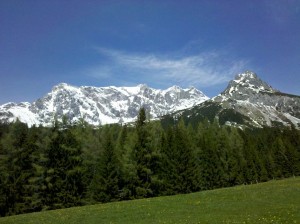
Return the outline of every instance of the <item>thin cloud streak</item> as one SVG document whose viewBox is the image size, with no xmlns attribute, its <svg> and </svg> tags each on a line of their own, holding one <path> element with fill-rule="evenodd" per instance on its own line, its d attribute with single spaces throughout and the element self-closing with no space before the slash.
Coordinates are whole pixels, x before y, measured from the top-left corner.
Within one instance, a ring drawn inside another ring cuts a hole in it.
<svg viewBox="0 0 300 224">
<path fill-rule="evenodd" d="M 97 72 L 99 72 L 99 77 L 103 78 L 110 75 L 112 78 L 121 71 L 128 73 L 127 76 L 135 77 L 140 80 L 146 80 L 152 83 L 158 83 L 166 85 L 179 84 L 183 86 L 188 86 L 209 87 L 227 82 L 236 74 L 244 70 L 248 62 L 244 60 L 231 60 L 225 55 L 216 51 L 189 56 L 181 56 L 176 55 L 171 56 L 167 55 L 139 54 L 135 54 L 109 49 L 97 48 L 97 51 L 109 61 L 103 67 L 99 66 L 93 70 L 92 77 L 97 77 Z M 105 71 L 105 75 L 100 73 Z"/>
</svg>

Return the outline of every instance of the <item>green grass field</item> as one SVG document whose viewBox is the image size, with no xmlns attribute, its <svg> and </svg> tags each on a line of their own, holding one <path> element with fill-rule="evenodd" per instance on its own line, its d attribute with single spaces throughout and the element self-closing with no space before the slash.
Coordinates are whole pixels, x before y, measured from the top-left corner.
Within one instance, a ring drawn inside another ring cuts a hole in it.
<svg viewBox="0 0 300 224">
<path fill-rule="evenodd" d="M 274 181 L 252 185 L 235 187 L 182 195 L 155 198 L 102 204 L 50 211 L 0 218 L 0 223 L 11 223 L 15 224 L 32 223 L 68 223 L 72 224 L 77 223 L 290 223 L 300 223 L 300 177 Z"/>
</svg>

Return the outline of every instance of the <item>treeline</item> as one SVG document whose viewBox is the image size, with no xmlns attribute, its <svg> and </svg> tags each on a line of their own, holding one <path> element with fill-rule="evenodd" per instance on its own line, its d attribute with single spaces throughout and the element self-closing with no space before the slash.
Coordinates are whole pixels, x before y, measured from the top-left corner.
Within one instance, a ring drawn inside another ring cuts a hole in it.
<svg viewBox="0 0 300 224">
<path fill-rule="evenodd" d="M 149 123 L 146 119 L 145 110 L 141 109 L 137 120 L 134 126 L 108 125 L 95 128 L 82 121 L 73 127 L 66 122 L 56 123 L 52 128 L 34 127 L 29 128 L 24 124 L 18 121 L 13 124 L 0 124 L 0 212 L 3 216 L 52 209 L 63 208 L 97 203 L 193 192 L 242 184 L 248 184 L 266 181 L 272 179 L 300 175 L 300 131 L 293 129 L 276 129 L 268 128 L 242 131 L 234 127 L 220 126 L 216 120 L 212 122 L 205 121 L 196 127 L 186 126 L 182 120 L 176 125 L 163 129 L 159 121 Z"/>
</svg>

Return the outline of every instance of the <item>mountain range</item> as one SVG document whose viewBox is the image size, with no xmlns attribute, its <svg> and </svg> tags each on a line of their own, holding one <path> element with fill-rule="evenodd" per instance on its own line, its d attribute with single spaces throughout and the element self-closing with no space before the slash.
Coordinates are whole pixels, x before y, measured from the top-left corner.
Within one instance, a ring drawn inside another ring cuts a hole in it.
<svg viewBox="0 0 300 224">
<path fill-rule="evenodd" d="M 135 121 L 140 108 L 144 107 L 148 113 L 148 117 L 152 119 L 160 118 L 163 124 L 173 123 L 177 121 L 182 117 L 187 123 L 196 123 L 205 119 L 211 120 L 218 119 L 221 124 L 241 127 L 246 126 L 251 127 L 278 126 L 293 126 L 300 129 L 300 96 L 283 93 L 273 88 L 268 84 L 259 78 L 254 72 L 247 71 L 238 75 L 230 82 L 225 90 L 218 95 L 210 99 L 199 90 L 193 87 L 186 89 L 181 88 L 177 86 L 173 86 L 165 90 L 155 89 L 143 84 L 133 87 L 117 87 L 113 86 L 105 87 L 100 87 L 84 86 L 78 87 L 62 83 L 54 86 L 48 94 L 32 103 L 25 102 L 21 103 L 7 103 L 0 106 L 0 121 L 5 122 L 12 122 L 18 119 L 30 126 L 35 125 L 51 126 L 55 119 L 62 120 L 64 116 L 73 123 L 75 123 L 82 119 L 92 125 L 97 125 L 113 123 L 125 123 Z"/>
<path fill-rule="evenodd" d="M 166 114 L 191 107 L 209 99 L 209 98 L 200 91 L 193 87 L 187 89 L 183 89 L 177 86 L 173 86 L 165 90 L 151 88 L 144 84 L 133 87 L 117 87 L 113 86 L 105 87 L 98 87 L 86 86 L 76 87 L 65 83 L 61 83 L 53 87 L 51 91 L 43 97 L 32 103 L 25 102 L 21 103 L 7 103 L 0 106 L 0 121 L 7 122 L 12 122 L 18 119 L 22 122 L 26 123 L 30 126 L 35 125 L 51 126 L 55 119 L 62 120 L 64 116 L 72 123 L 78 122 L 81 118 L 90 124 L 95 125 L 114 123 L 125 123 L 135 121 L 139 110 L 143 106 L 148 112 L 149 118 L 156 118 Z"/>
<path fill-rule="evenodd" d="M 220 124 L 224 124 L 228 125 L 241 127 L 245 126 L 250 127 L 257 127 L 261 128 L 267 126 L 271 127 L 276 126 L 293 126 L 298 129 L 300 129 L 300 96 L 280 92 L 280 91 L 273 88 L 268 84 L 259 78 L 254 72 L 248 71 L 236 76 L 234 80 L 230 81 L 227 87 L 223 92 L 209 100 L 190 108 L 172 113 L 163 117 L 162 122 L 165 123 L 173 123 L 182 118 L 188 123 L 196 123 L 205 119 L 211 120 L 218 119 Z"/>
</svg>

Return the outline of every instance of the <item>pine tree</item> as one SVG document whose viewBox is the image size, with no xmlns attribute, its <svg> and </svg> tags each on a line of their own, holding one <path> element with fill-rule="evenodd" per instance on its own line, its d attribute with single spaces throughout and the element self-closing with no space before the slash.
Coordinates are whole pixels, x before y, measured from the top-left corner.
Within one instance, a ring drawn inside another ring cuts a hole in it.
<svg viewBox="0 0 300 224">
<path fill-rule="evenodd" d="M 175 157 L 175 146 L 174 133 L 173 128 L 169 127 L 166 131 L 166 132 L 162 134 L 161 139 L 161 151 L 162 155 L 161 164 L 162 170 L 160 174 L 160 178 L 162 179 L 163 188 L 162 190 L 164 195 L 171 195 L 176 193 L 176 183 L 174 183 L 178 178 L 177 167 L 176 169 L 177 163 L 177 157 Z"/>
<path fill-rule="evenodd" d="M 117 141 L 117 152 L 120 157 L 121 157 L 126 153 L 125 150 L 126 150 L 125 147 L 127 136 L 128 134 L 127 125 L 124 125 L 119 133 L 119 135 Z"/>
<path fill-rule="evenodd" d="M 70 130 L 71 129 L 60 130 L 54 127 L 50 144 L 45 154 L 47 158 L 47 161 L 45 165 L 46 170 L 45 177 L 45 181 L 44 202 L 48 209 L 52 209 L 68 207 L 81 204 L 81 199 L 83 198 L 84 188 L 82 177 L 83 172 L 82 165 L 81 149 L 80 145 Z"/>
<path fill-rule="evenodd" d="M 127 136 L 124 147 L 124 151 L 125 151 L 122 157 L 121 156 L 122 165 L 121 163 L 122 184 L 120 195 L 120 198 L 124 200 L 133 199 L 137 196 L 136 189 L 138 185 L 138 178 L 137 171 L 136 166 L 137 168 L 137 163 L 135 159 L 135 147 L 137 143 L 137 135 L 136 131 L 132 129 L 131 131 L 128 131 Z"/>
<path fill-rule="evenodd" d="M 219 173 L 218 178 L 219 176 L 219 183 L 216 185 L 219 187 L 224 187 L 228 186 L 230 169 L 229 168 L 229 160 L 231 155 L 230 154 L 230 150 L 229 139 L 227 129 L 223 128 L 225 127 L 220 127 L 217 132 L 216 137 L 215 135 L 216 146 L 216 150 L 215 150 L 217 154 L 219 167 Z"/>
<path fill-rule="evenodd" d="M 260 179 L 259 177 L 260 181 L 267 181 L 268 179 L 272 179 L 274 175 L 273 173 L 274 169 L 274 164 L 273 155 L 272 151 L 267 143 L 267 139 L 268 137 L 266 131 L 267 133 L 267 130 L 263 132 L 258 136 L 256 138 L 256 146 L 258 153 L 258 158 L 260 163 L 259 165 L 260 175 L 259 173 Z"/>
<path fill-rule="evenodd" d="M 152 151 L 149 144 L 149 137 L 148 139 L 149 133 L 147 128 L 146 119 L 146 113 L 144 108 L 141 108 L 139 112 L 136 124 L 137 141 L 134 147 L 133 152 L 133 157 L 136 164 L 137 178 L 137 185 L 135 191 L 137 198 L 144 197 L 148 197 L 153 195 L 153 191 L 151 189 L 152 175 L 153 173 L 151 169 Z"/>
<path fill-rule="evenodd" d="M 256 149 L 254 144 L 254 140 L 250 138 L 248 138 L 245 144 L 244 153 L 246 162 L 245 179 L 247 183 L 257 183 L 259 178 L 259 170 L 256 168 L 258 167 L 256 163 L 258 162 L 257 159 L 258 157 Z"/>
<path fill-rule="evenodd" d="M 42 174 L 44 170 L 41 166 L 43 152 L 40 150 L 38 142 L 40 135 L 39 135 L 41 128 L 33 126 L 29 129 L 27 138 L 24 147 L 28 153 L 28 157 L 30 162 L 28 173 L 31 173 L 28 181 L 24 187 L 26 191 L 25 202 L 24 200 L 26 209 L 24 212 L 34 212 L 42 210 L 42 199 L 40 194 L 43 177 Z"/>
<path fill-rule="evenodd" d="M 85 192 L 84 193 L 85 197 L 83 203 L 88 204 L 91 197 L 88 188 L 91 184 L 94 175 L 95 175 L 98 164 L 98 158 L 100 158 L 100 154 L 102 149 L 102 141 L 101 136 L 102 128 L 98 127 L 98 128 L 93 127 L 83 120 L 82 119 L 77 123 L 76 127 L 72 127 L 71 131 L 80 146 L 82 153 L 82 181 L 85 188 Z"/>
<path fill-rule="evenodd" d="M 283 139 L 285 147 L 285 153 L 287 161 L 286 172 L 287 176 L 296 176 L 300 174 L 300 134 L 293 126 L 291 130 L 285 130 L 283 133 Z"/>
<path fill-rule="evenodd" d="M 236 128 L 232 128 L 230 134 L 229 139 L 229 143 L 230 145 L 228 151 L 228 172 L 229 170 L 228 177 L 228 182 L 230 186 L 238 185 L 239 184 L 243 184 L 245 181 L 244 177 L 244 173 L 246 165 L 246 161 L 243 154 L 244 143 Z"/>
<path fill-rule="evenodd" d="M 4 204 L 4 213 L 7 215 L 18 214 L 22 213 L 27 212 L 28 203 L 28 199 L 32 194 L 28 188 L 29 180 L 33 173 L 32 160 L 31 156 L 32 148 L 26 146 L 28 133 L 28 129 L 27 125 L 18 120 L 10 127 L 9 132 L 2 140 L 2 153 L 1 160 L 0 164 L 3 169 L 3 173 L 1 176 L 3 186 L 1 188 L 2 193 L 5 193 L 5 198 L 2 202 L 2 207 Z"/>
<path fill-rule="evenodd" d="M 101 202 L 105 202 L 114 201 L 119 199 L 119 186 L 121 181 L 120 166 L 117 156 L 115 148 L 112 141 L 112 137 L 110 131 L 105 127 L 103 142 L 103 151 L 100 156 L 99 163 L 95 174 L 92 181 L 90 189 L 93 200 Z"/>
<path fill-rule="evenodd" d="M 215 152 L 213 139 L 211 136 L 210 132 L 206 131 L 206 133 L 204 133 L 202 140 L 201 138 L 201 143 L 199 147 L 200 147 L 198 159 L 199 159 L 200 181 L 200 189 L 202 190 L 206 190 L 213 189 L 217 186 L 216 181 L 218 174 L 218 158 Z"/>
<path fill-rule="evenodd" d="M 203 190 L 211 189 L 221 187 L 224 182 L 224 167 L 222 163 L 222 159 L 223 153 L 222 148 L 220 143 L 218 139 L 218 135 L 219 125 L 217 119 L 211 125 L 207 123 L 205 125 L 205 130 L 201 133 L 199 158 L 200 176 L 200 188 Z"/>
<path fill-rule="evenodd" d="M 0 171 L 1 169 L 0 176 L 0 216 L 5 216 L 8 214 L 9 208 L 9 190 L 8 185 L 9 185 L 8 181 L 9 177 L 8 164 L 8 152 L 3 145 L 3 138 L 6 134 L 7 135 L 8 130 L 6 131 L 3 130 L 1 124 L 1 129 L 0 135 L 1 139 L 0 144 Z"/>
<path fill-rule="evenodd" d="M 176 184 L 175 190 L 179 193 L 187 193 L 192 192 L 198 190 L 199 170 L 196 162 L 195 155 L 195 151 L 191 142 L 190 136 L 188 136 L 188 132 L 184 124 L 184 120 L 180 120 L 180 121 L 175 129 L 175 133 L 174 137 L 175 143 L 174 147 L 175 151 L 175 155 L 177 175 L 178 178 L 174 184 Z"/>
</svg>

